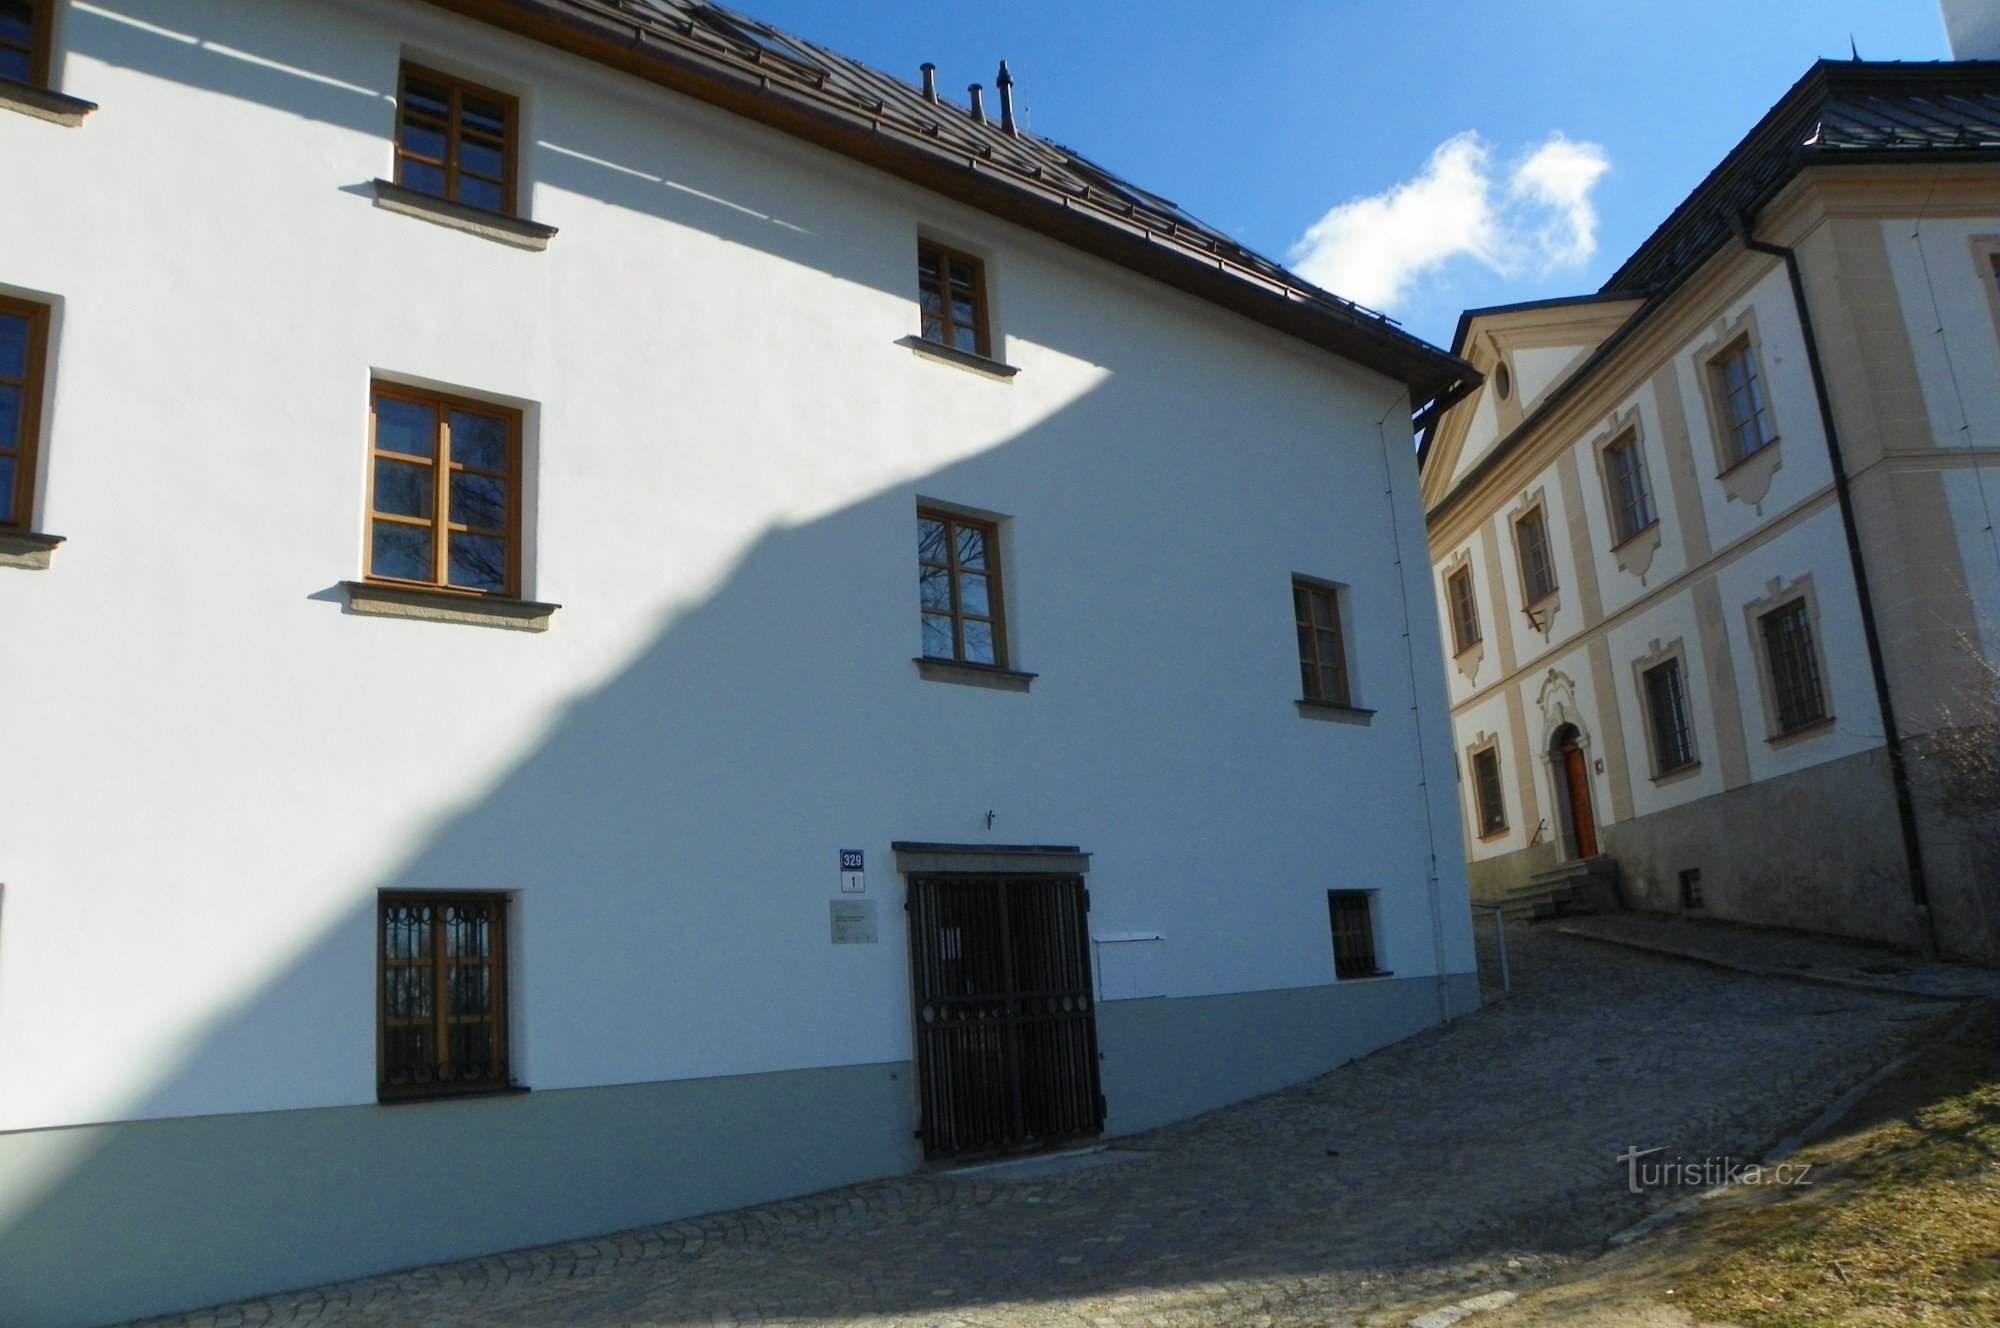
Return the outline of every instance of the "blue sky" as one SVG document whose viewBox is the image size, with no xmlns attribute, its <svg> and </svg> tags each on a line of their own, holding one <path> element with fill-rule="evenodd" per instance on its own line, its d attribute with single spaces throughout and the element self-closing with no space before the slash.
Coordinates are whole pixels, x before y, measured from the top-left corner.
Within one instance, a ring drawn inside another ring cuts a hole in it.
<svg viewBox="0 0 2000 1328">
<path fill-rule="evenodd" d="M 1223 0 L 1010 0 L 1006 4 L 897 0 L 733 0 L 742 11 L 913 80 L 922 60 L 937 62 L 942 86 L 962 101 L 967 82 L 990 84 L 999 58 L 1009 59 L 1028 126 L 1169 197 L 1253 247 L 1379 306 L 1428 340 L 1447 342 L 1461 308 L 1594 290 L 1818 56 L 1847 57 L 1850 35 L 1865 59 L 1931 60 L 1948 56 L 1936 0 Z M 1380 203 L 1340 213 L 1311 250 L 1297 246 L 1332 208 L 1386 194 Z"/>
</svg>

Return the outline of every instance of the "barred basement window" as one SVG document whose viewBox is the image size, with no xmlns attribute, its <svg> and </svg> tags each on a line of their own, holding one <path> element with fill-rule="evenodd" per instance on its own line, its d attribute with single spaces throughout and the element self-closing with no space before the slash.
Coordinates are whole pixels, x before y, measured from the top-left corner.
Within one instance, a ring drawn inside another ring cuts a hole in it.
<svg viewBox="0 0 2000 1328">
<path fill-rule="evenodd" d="M 1371 891 L 1328 890 L 1327 894 L 1330 917 L 1337 979 L 1360 978 L 1382 975 L 1377 963 L 1371 912 Z"/>
<path fill-rule="evenodd" d="M 918 510 L 920 601 L 923 657 L 1006 669 L 1007 657 L 1001 589 L 997 529 L 993 524 L 942 511 Z"/>
<path fill-rule="evenodd" d="M 497 596 L 517 596 L 520 577 L 520 415 L 517 411 L 413 388 L 379 383 L 374 386 L 368 578 Z"/>
<path fill-rule="evenodd" d="M 927 241 L 919 244 L 919 289 L 922 339 L 981 356 L 992 357 L 984 262 L 976 258 Z"/>
<path fill-rule="evenodd" d="M 44 88 L 50 83 L 53 12 L 53 0 L 0 0 L 0 78 Z"/>
<path fill-rule="evenodd" d="M 1497 746 L 1490 745 L 1471 754 L 1472 778 L 1479 834 L 1483 838 L 1506 831 L 1507 823 L 1498 757 Z"/>
<path fill-rule="evenodd" d="M 1480 643 L 1482 636 L 1470 567 L 1465 566 L 1452 573 L 1446 580 L 1447 594 L 1455 653 L 1461 653 Z"/>
<path fill-rule="evenodd" d="M 1629 432 L 1605 449 L 1604 457 L 1612 502 L 1615 543 L 1623 544 L 1654 524 L 1656 519 L 1638 434 Z"/>
<path fill-rule="evenodd" d="M 1330 705 L 1350 706 L 1351 700 L 1337 586 L 1295 576 L 1292 582 L 1297 636 L 1304 700 Z"/>
<path fill-rule="evenodd" d="M 1801 597 L 1762 617 L 1761 622 L 1774 697 L 1780 736 L 1796 732 L 1828 718 L 1812 636 L 1806 601 Z"/>
<path fill-rule="evenodd" d="M 506 1012 L 506 899 L 498 894 L 451 893 L 432 895 L 385 893 L 379 899 L 378 934 L 379 975 L 378 1092 L 381 1099 L 500 1090 L 510 1086 Z"/>
<path fill-rule="evenodd" d="M 408 63 L 402 67 L 396 138 L 396 183 L 427 194 L 509 215 L 516 213 L 516 175 L 518 102 L 516 98 Z"/>
<path fill-rule="evenodd" d="M 1694 756 L 1681 667 L 1678 659 L 1671 659 L 1648 670 L 1642 675 L 1657 775 L 1665 775 L 1694 764 Z"/>
<path fill-rule="evenodd" d="M 1776 441 L 1754 346 L 1747 335 L 1739 338 L 1710 362 L 1709 369 L 1725 434 L 1725 462 L 1732 467 Z"/>
<path fill-rule="evenodd" d="M 1555 578 L 1544 509 L 1538 506 L 1516 522 L 1515 529 L 1526 606 L 1531 608 L 1555 594 L 1558 588 Z"/>
</svg>

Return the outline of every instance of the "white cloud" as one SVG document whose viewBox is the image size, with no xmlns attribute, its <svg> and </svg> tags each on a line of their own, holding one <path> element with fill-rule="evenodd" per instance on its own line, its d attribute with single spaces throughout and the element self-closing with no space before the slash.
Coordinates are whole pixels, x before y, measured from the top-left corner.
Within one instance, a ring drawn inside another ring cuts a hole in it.
<svg viewBox="0 0 2000 1328">
<path fill-rule="evenodd" d="M 1490 150 L 1476 133 L 1466 131 L 1440 144 L 1418 175 L 1375 196 L 1353 200 L 1330 209 L 1294 246 L 1289 257 L 1298 274 L 1330 291 L 1369 306 L 1387 309 L 1400 303 L 1416 279 L 1466 256 L 1506 276 L 1531 271 L 1544 275 L 1583 264 L 1595 254 L 1597 215 L 1590 194 L 1611 163 L 1599 145 L 1573 141 L 1558 133 L 1501 172 L 1495 171 Z"/>
</svg>

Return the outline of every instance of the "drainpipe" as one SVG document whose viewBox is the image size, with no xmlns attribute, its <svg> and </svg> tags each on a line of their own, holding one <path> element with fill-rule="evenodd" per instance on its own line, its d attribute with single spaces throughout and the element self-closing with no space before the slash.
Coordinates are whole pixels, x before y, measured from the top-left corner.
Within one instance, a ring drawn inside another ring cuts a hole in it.
<svg viewBox="0 0 2000 1328">
<path fill-rule="evenodd" d="M 1734 227 L 1748 249 L 1783 259 L 1785 263 L 1817 401 L 1836 491 L 1885 740 L 1913 906 L 1919 922 L 1924 957 L 1936 958 L 1938 948 L 1908 766 L 1896 716 L 1847 472 L 1796 250 L 1756 239 L 1748 216 L 1737 216 Z"/>
</svg>

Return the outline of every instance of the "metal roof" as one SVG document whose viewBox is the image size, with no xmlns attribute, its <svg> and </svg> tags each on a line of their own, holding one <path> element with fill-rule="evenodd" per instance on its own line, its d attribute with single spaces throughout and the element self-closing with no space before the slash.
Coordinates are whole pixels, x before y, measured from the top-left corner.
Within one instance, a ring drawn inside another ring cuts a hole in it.
<svg viewBox="0 0 2000 1328">
<path fill-rule="evenodd" d="M 1406 332 L 1386 316 L 1314 286 L 1177 206 L 1052 140 L 1010 130 L 943 96 L 931 101 L 918 86 L 707 0 L 427 0 L 437 5 L 568 48 L 773 125 L 1140 271 L 1408 383 L 1415 406 L 1455 399 L 1479 381 L 1469 365 Z"/>
<path fill-rule="evenodd" d="M 1645 295 L 1664 287 L 1731 237 L 1740 219 L 1751 214 L 1800 168 L 1811 164 L 1928 159 L 2000 152 L 2000 61 L 1909 63 L 1823 60 L 1815 64 L 1600 289 L 1606 295 Z"/>
</svg>

